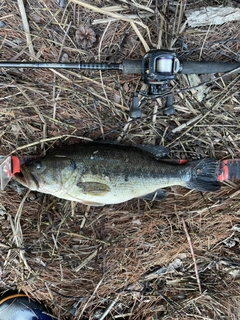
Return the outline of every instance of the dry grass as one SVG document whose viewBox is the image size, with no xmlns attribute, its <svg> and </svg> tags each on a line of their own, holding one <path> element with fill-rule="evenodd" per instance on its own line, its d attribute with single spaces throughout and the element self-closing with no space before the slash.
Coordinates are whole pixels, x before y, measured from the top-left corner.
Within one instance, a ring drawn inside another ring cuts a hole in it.
<svg viewBox="0 0 240 320">
<path fill-rule="evenodd" d="M 177 187 L 171 189 L 169 197 L 160 203 L 149 203 L 142 200 L 133 200 L 127 203 L 99 208 L 89 208 L 41 194 L 19 194 L 8 186 L 1 194 L 1 242 L 2 292 L 15 287 L 22 290 L 51 307 L 58 319 L 239 319 L 240 288 L 238 283 L 240 266 L 239 251 L 240 235 L 239 222 L 239 189 L 237 184 L 227 182 L 219 192 L 203 194 Z M 160 143 L 170 148 L 173 157 L 192 158 L 200 157 L 239 158 L 240 130 L 239 76 L 233 75 L 222 78 L 212 77 L 212 82 L 197 93 L 203 96 L 200 100 L 194 90 L 184 90 L 193 84 L 186 76 L 179 76 L 172 84 L 175 95 L 176 114 L 170 118 L 162 115 L 161 101 L 148 101 L 142 105 L 143 116 L 140 120 L 128 122 L 128 111 L 133 92 L 142 88 L 139 76 L 110 72 L 27 69 L 23 70 L 2 68 L 0 75 L 0 88 L 1 154 L 43 154 L 55 145 L 62 145 L 88 138 L 92 139 L 121 140 L 126 143 Z M 18 9 L 18 1 L 3 0 L 0 5 L 0 19 L 6 23 L 5 28 L 0 28 L 1 60 L 31 60 L 34 54 L 38 61 L 60 61 L 64 58 L 70 61 L 100 61 L 119 62 L 123 59 L 140 59 L 148 48 L 172 48 L 182 57 L 192 60 L 205 60 L 228 61 L 237 60 L 239 53 L 239 22 L 205 28 L 189 29 L 185 23 L 184 10 L 195 6 L 196 1 L 113 1 L 91 0 L 91 8 L 78 0 L 71 0 L 65 9 L 60 8 L 53 0 L 25 1 L 25 9 L 28 20 L 23 22 Z M 80 25 L 90 25 L 96 34 L 97 40 L 90 49 L 84 50 L 76 45 L 75 32 Z M 184 218 L 194 252 L 202 294 L 199 290 L 190 249 L 182 223 Z M 30 29 L 30 42 L 26 40 L 26 22 Z M 198 6 L 207 4 L 203 1 L 198 1 Z M 216 5 L 220 1 L 211 1 Z"/>
</svg>

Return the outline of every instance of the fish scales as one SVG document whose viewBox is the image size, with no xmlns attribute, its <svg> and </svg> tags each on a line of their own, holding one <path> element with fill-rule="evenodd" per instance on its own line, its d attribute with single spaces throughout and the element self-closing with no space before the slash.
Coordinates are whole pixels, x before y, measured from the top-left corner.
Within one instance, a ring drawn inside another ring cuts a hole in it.
<svg viewBox="0 0 240 320">
<path fill-rule="evenodd" d="M 179 185 L 194 188 L 196 183 L 197 190 L 204 189 L 205 180 L 201 177 L 206 170 L 208 179 L 206 189 L 219 189 L 217 181 L 218 167 L 216 160 L 212 159 L 203 159 L 211 161 L 211 165 L 208 170 L 204 167 L 204 163 L 200 161 L 196 161 L 182 165 L 176 165 L 170 164 L 157 160 L 149 153 L 134 147 L 111 144 L 92 143 L 84 145 L 73 145 L 56 151 L 39 160 L 36 160 L 29 164 L 22 165 L 21 174 L 16 175 L 16 179 L 21 183 L 31 189 L 54 195 L 61 198 L 69 200 L 78 201 L 88 205 L 100 205 L 120 203 L 138 197 L 150 194 L 162 188 L 175 185 Z"/>
<path fill-rule="evenodd" d="M 76 163 L 78 167 L 82 166 L 82 170 L 80 180 L 84 182 L 94 181 L 108 185 L 112 191 L 108 196 L 120 197 L 119 192 L 127 192 L 129 197 L 129 192 L 133 193 L 131 197 L 137 197 L 146 194 L 146 190 L 152 192 L 161 187 L 179 183 L 184 184 L 182 170 L 178 166 L 174 166 L 159 162 L 149 155 L 138 149 L 121 146 L 101 145 L 89 146 L 82 152 L 80 156 L 75 154 L 74 150 L 69 150 L 73 152 L 68 154 Z M 117 190 L 114 194 L 115 187 Z M 183 171 L 187 171 L 185 167 Z"/>
</svg>

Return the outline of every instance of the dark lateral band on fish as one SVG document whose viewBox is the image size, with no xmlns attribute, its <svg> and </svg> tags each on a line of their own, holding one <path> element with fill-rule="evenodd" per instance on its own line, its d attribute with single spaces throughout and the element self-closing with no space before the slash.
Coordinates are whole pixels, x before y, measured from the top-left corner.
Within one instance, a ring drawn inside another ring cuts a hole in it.
<svg viewBox="0 0 240 320">
<path fill-rule="evenodd" d="M 21 172 L 15 174 L 16 180 L 30 189 L 49 194 L 65 199 L 76 201 L 89 205 L 99 206 L 124 202 L 134 198 L 140 198 L 150 200 L 157 200 L 162 199 L 168 194 L 161 188 L 177 185 L 201 191 L 216 191 L 220 189 L 221 182 L 229 179 L 240 180 L 240 159 L 219 161 L 209 158 L 191 161 L 184 160 L 166 159 L 167 149 L 160 146 L 128 146 L 109 143 L 105 144 L 93 143 L 72 145 L 58 149 L 44 157 L 21 165 Z"/>
</svg>

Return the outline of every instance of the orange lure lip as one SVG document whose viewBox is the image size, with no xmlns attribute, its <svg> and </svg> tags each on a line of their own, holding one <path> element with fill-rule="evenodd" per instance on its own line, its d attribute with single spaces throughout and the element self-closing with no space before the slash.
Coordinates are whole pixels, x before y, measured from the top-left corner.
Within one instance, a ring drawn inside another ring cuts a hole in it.
<svg viewBox="0 0 240 320">
<path fill-rule="evenodd" d="M 21 165 L 29 161 L 30 161 L 40 157 L 38 156 L 24 156 L 20 157 L 16 156 L 1 156 L 0 154 L 0 191 L 4 189 L 8 183 L 13 177 L 16 174 L 20 174 L 21 170 Z"/>
</svg>

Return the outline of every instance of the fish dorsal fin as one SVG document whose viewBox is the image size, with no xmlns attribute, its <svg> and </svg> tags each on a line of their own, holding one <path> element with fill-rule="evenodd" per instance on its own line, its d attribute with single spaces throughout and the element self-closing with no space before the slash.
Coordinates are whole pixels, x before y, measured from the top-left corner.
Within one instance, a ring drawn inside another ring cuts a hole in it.
<svg viewBox="0 0 240 320">
<path fill-rule="evenodd" d="M 158 160 L 168 155 L 169 151 L 168 149 L 162 146 L 148 145 L 136 145 L 135 147 L 146 152 L 156 159 Z"/>
<path fill-rule="evenodd" d="M 110 187 L 105 184 L 97 182 L 80 182 L 78 183 L 77 184 L 78 188 L 80 188 L 82 193 L 86 195 L 93 196 L 102 196 L 111 191 Z"/>
<path fill-rule="evenodd" d="M 159 160 L 167 155 L 168 155 L 169 151 L 168 149 L 162 146 L 150 145 L 133 145 L 131 146 L 142 151 L 146 152 L 154 158 L 154 159 Z M 110 140 L 106 141 L 95 140 L 94 143 L 117 146 L 125 146 L 124 144 L 118 143 L 120 142 Z"/>
</svg>

